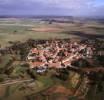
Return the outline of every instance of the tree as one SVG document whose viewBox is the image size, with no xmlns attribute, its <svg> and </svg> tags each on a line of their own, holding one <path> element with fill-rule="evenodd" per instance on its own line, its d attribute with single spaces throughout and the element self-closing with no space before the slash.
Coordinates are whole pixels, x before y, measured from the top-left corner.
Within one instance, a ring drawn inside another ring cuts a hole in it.
<svg viewBox="0 0 104 100">
<path fill-rule="evenodd" d="M 5 79 L 4 75 L 0 75 L 0 82 L 3 82 Z"/>
<path fill-rule="evenodd" d="M 69 73 L 67 69 L 63 68 L 64 69 L 59 69 L 58 72 L 59 74 L 55 76 L 58 78 L 65 81 L 68 79 L 69 75 Z"/>
<path fill-rule="evenodd" d="M 88 61 L 84 59 L 80 59 L 71 63 L 73 64 L 71 65 L 78 67 L 88 67 L 89 65 Z"/>
<path fill-rule="evenodd" d="M 98 54 L 97 59 L 100 65 L 104 66 L 104 56 L 103 55 L 99 55 Z"/>
<path fill-rule="evenodd" d="M 14 68 L 12 67 L 9 68 L 5 70 L 5 74 L 9 75 L 13 72 Z"/>
<path fill-rule="evenodd" d="M 36 74 L 35 76 L 34 70 L 30 69 L 28 69 L 27 72 L 30 76 L 31 78 L 36 79 Z"/>
</svg>

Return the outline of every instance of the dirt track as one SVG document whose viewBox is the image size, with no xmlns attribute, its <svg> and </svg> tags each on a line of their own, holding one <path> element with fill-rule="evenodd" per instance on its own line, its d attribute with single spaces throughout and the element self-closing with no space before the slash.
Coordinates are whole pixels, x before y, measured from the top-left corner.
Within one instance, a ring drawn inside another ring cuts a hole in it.
<svg viewBox="0 0 104 100">
<path fill-rule="evenodd" d="M 27 80 L 16 80 L 9 82 L 1 83 L 0 86 L 12 85 L 13 84 L 19 83 L 28 82 L 32 81 L 34 79 L 29 79 Z"/>
</svg>

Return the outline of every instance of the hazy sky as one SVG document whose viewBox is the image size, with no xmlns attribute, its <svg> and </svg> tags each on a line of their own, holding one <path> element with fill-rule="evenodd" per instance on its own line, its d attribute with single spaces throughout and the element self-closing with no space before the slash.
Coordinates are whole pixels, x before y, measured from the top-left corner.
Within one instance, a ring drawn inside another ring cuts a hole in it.
<svg viewBox="0 0 104 100">
<path fill-rule="evenodd" d="M 104 16 L 104 0 L 0 0 L 0 15 L 68 15 L 85 16 Z"/>
</svg>

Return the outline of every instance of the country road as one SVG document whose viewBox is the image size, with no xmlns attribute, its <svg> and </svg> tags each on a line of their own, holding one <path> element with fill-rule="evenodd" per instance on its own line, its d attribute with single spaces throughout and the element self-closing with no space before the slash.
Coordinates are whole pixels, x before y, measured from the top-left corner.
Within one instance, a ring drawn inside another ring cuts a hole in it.
<svg viewBox="0 0 104 100">
<path fill-rule="evenodd" d="M 0 86 L 12 85 L 13 84 L 20 83 L 33 81 L 33 79 L 28 79 L 26 80 L 17 80 L 9 82 L 5 83 L 7 82 L 3 83 L 0 83 Z"/>
</svg>

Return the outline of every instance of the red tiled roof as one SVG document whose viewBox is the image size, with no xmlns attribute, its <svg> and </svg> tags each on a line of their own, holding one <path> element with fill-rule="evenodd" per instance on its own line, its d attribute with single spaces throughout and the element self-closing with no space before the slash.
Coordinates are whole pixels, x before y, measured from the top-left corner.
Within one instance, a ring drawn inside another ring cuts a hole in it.
<svg viewBox="0 0 104 100">
<path fill-rule="evenodd" d="M 32 68 L 42 66 L 40 65 L 44 65 L 44 62 L 31 62 L 30 65 Z"/>
<path fill-rule="evenodd" d="M 72 62 L 69 61 L 67 61 L 63 63 L 66 67 L 68 65 Z"/>
<path fill-rule="evenodd" d="M 51 68 L 57 68 L 61 67 L 61 62 L 56 62 L 58 63 L 50 63 L 49 66 Z"/>
<path fill-rule="evenodd" d="M 33 53 L 38 53 L 38 50 L 36 48 L 32 48 L 31 51 Z"/>
</svg>

